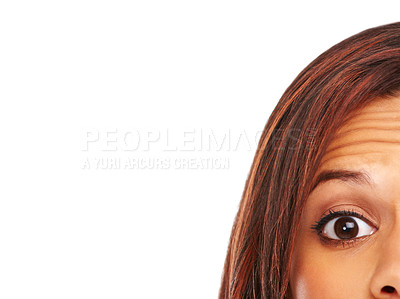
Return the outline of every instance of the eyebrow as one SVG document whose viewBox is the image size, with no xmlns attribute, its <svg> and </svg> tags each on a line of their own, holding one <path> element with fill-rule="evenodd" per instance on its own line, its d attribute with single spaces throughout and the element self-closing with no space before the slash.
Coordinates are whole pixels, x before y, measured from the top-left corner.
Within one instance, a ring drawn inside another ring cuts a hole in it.
<svg viewBox="0 0 400 299">
<path fill-rule="evenodd" d="M 372 185 L 372 181 L 371 179 L 367 173 L 363 171 L 356 171 L 344 170 L 341 169 L 337 170 L 326 170 L 321 172 L 317 177 L 315 181 L 311 190 L 313 190 L 321 183 L 331 180 L 337 179 L 343 181 L 348 181 L 352 182 L 356 184 L 365 184 Z"/>
</svg>

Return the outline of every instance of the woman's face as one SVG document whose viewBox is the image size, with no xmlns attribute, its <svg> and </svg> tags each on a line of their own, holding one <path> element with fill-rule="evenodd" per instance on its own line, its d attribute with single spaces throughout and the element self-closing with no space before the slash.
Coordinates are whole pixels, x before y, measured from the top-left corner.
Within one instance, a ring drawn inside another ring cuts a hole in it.
<svg viewBox="0 0 400 299">
<path fill-rule="evenodd" d="M 291 294 L 293 298 L 332 299 L 400 298 L 400 98 L 377 100 L 357 112 L 348 123 L 343 125 L 328 148 L 316 176 L 322 178 L 307 200 L 302 216 L 299 233 L 296 237 L 290 276 Z"/>
</svg>

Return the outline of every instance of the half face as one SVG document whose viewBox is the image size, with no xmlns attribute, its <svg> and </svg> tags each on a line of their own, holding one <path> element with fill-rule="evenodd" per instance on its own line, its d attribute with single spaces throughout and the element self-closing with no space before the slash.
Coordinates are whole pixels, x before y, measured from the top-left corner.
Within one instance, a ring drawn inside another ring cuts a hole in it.
<svg viewBox="0 0 400 299">
<path fill-rule="evenodd" d="M 329 146 L 316 175 L 318 183 L 308 198 L 302 216 L 299 232 L 296 238 L 290 274 L 290 286 L 293 298 L 332 299 L 400 298 L 400 98 L 377 99 L 364 108 L 356 112 L 352 117 L 337 133 Z"/>
</svg>

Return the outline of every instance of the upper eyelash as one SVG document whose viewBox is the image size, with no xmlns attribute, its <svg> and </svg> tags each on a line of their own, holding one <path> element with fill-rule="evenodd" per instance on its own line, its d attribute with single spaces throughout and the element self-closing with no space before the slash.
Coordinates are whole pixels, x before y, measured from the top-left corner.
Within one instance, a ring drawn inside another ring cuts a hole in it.
<svg viewBox="0 0 400 299">
<path fill-rule="evenodd" d="M 363 216 L 363 215 L 356 212 L 355 211 L 347 210 L 334 211 L 330 209 L 327 215 L 323 216 L 319 221 L 315 221 L 315 224 L 311 225 L 311 229 L 316 231 L 318 235 L 320 235 L 322 231 L 323 226 L 331 220 L 338 217 L 343 216 L 354 216 L 360 218 L 360 219 L 365 221 L 370 224 L 370 221 Z"/>
</svg>

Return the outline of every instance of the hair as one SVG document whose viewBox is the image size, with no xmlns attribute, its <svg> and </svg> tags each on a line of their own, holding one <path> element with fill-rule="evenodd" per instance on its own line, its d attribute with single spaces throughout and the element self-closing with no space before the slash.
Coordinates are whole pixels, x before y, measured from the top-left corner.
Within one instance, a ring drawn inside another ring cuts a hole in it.
<svg viewBox="0 0 400 299">
<path fill-rule="evenodd" d="M 320 55 L 302 71 L 285 91 L 269 118 L 262 133 L 257 149 L 244 189 L 238 212 L 233 225 L 223 271 L 219 299 L 235 298 L 239 299 L 248 298 L 278 299 L 289 298 L 291 293 L 289 284 L 291 259 L 296 235 L 304 205 L 312 189 L 312 183 L 325 150 L 339 127 L 350 118 L 351 113 L 361 108 L 377 98 L 388 98 L 397 96 L 400 89 L 400 22 L 397 22 L 365 30 L 338 43 Z"/>
</svg>

